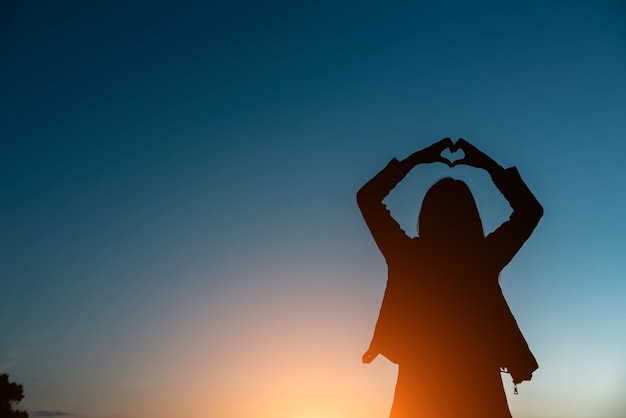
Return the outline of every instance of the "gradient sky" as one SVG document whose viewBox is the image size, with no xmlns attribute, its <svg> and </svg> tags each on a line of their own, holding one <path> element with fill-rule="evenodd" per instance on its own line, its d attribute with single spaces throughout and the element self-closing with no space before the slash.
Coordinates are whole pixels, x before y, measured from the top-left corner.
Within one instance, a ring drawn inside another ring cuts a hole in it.
<svg viewBox="0 0 626 418">
<path fill-rule="evenodd" d="M 465 137 L 506 167 L 515 165 L 546 210 L 542 223 L 501 276 L 501 286 L 540 366 L 532 381 L 523 383 L 514 397 L 509 376 L 503 376 L 514 418 L 624 418 L 626 374 L 626 164 L 626 8 L 620 1 L 506 2 L 227 2 L 85 1 L 31 2 L 11 0 L 0 3 L 0 370 L 25 387 L 23 406 L 34 417 L 66 414 L 92 418 L 382 418 L 389 413 L 397 368 L 383 358 L 364 366 L 359 359 L 369 343 L 386 280 L 386 266 L 356 208 L 355 191 L 393 157 L 401 158 L 443 137 Z M 488 232 L 506 220 L 511 210 L 484 173 L 471 168 L 431 165 L 417 167 L 387 200 L 394 216 L 413 235 L 422 194 L 436 180 L 447 174 L 468 181 Z M 471 378 L 453 375 L 461 391 Z"/>
</svg>

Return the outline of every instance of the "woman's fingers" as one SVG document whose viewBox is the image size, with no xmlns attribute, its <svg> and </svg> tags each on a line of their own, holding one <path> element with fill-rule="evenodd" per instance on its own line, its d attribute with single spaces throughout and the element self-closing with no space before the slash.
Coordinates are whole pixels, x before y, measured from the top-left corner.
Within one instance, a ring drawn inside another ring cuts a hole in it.
<svg viewBox="0 0 626 418">
<path fill-rule="evenodd" d="M 459 138 L 454 146 L 454 151 L 461 149 L 465 155 L 461 160 L 455 161 L 451 167 L 456 165 L 463 164 L 474 167 L 479 168 L 487 169 L 497 164 L 488 156 L 476 147 L 464 139 L 463 138 Z"/>
<path fill-rule="evenodd" d="M 446 164 L 450 167 L 453 167 L 454 162 L 450 162 L 450 160 L 444 157 L 440 156 L 438 161 Z"/>
<path fill-rule="evenodd" d="M 466 158 L 461 158 L 463 159 L 456 160 L 449 164 L 449 165 L 451 168 L 457 166 L 457 165 L 461 165 L 463 164 L 468 165 Z"/>
<path fill-rule="evenodd" d="M 463 138 L 459 138 L 457 141 L 450 149 L 452 152 L 456 152 L 460 149 L 464 152 L 464 157 L 458 160 L 453 161 L 450 167 L 453 167 L 459 165 L 463 165 L 476 166 L 476 157 L 480 155 L 480 151 L 475 147 Z"/>
<path fill-rule="evenodd" d="M 454 143 L 450 138 L 444 138 L 440 141 L 438 142 L 442 143 L 444 148 L 448 148 L 455 144 Z"/>
<path fill-rule="evenodd" d="M 362 362 L 367 364 L 371 363 L 378 354 L 379 353 L 372 351 L 374 350 L 369 349 L 363 354 L 362 358 Z"/>
<path fill-rule="evenodd" d="M 439 151 L 439 153 L 443 152 L 446 149 L 451 149 L 451 147 L 455 145 L 454 144 L 450 138 L 444 138 L 434 144 Z"/>
<path fill-rule="evenodd" d="M 478 151 L 478 149 L 463 138 L 459 138 L 455 144 L 453 145 L 454 149 L 451 148 L 451 151 L 455 152 L 456 150 L 461 149 L 466 153 L 469 151 L 470 152 L 474 151 Z"/>
<path fill-rule="evenodd" d="M 443 151 L 450 148 L 453 144 L 450 138 L 444 138 L 417 152 L 420 156 L 420 161 L 426 163 L 441 162 L 449 165 L 451 161 L 441 156 Z"/>
</svg>

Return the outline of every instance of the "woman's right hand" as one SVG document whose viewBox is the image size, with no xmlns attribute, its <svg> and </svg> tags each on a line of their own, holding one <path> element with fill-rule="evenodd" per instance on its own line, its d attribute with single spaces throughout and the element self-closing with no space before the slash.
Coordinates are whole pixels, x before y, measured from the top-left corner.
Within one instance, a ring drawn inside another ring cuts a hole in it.
<svg viewBox="0 0 626 418">
<path fill-rule="evenodd" d="M 451 150 L 454 145 L 450 138 L 445 138 L 415 153 L 416 156 L 419 156 L 420 163 L 425 163 L 442 162 L 450 166 L 451 162 L 447 159 L 441 156 L 442 152 L 449 148 Z"/>
</svg>

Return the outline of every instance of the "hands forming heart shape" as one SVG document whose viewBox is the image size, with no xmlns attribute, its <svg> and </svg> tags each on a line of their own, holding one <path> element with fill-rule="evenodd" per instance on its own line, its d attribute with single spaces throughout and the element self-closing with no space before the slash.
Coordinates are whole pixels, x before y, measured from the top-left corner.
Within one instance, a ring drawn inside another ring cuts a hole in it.
<svg viewBox="0 0 626 418">
<path fill-rule="evenodd" d="M 453 149 L 449 147 L 444 149 L 440 155 L 443 159 L 449 161 L 448 166 L 452 167 L 457 164 L 465 158 L 465 152 L 461 149 L 457 149 L 454 151 L 451 150 Z"/>
<path fill-rule="evenodd" d="M 445 138 L 418 152 L 421 156 L 424 162 L 441 162 L 446 164 L 450 167 L 463 164 L 488 170 L 498 166 L 495 161 L 461 137 L 454 144 L 450 138 Z"/>
</svg>

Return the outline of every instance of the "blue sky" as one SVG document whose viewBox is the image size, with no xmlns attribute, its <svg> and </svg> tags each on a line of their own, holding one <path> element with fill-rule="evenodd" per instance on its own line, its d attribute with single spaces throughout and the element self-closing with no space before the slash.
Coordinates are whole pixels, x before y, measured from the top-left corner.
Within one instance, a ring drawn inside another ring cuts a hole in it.
<svg viewBox="0 0 626 418">
<path fill-rule="evenodd" d="M 271 376 L 267 397 L 248 401 L 270 416 L 296 417 L 295 406 L 281 403 L 287 389 L 301 388 L 301 408 L 310 408 L 312 392 L 329 408 L 318 413 L 332 417 L 334 393 L 354 392 L 371 403 L 358 405 L 348 396 L 341 416 L 363 416 L 358 407 L 377 417 L 388 413 L 395 376 L 394 366 L 381 360 L 367 367 L 358 363 L 368 342 L 385 284 L 385 266 L 355 206 L 355 191 L 393 157 L 401 158 L 443 137 L 467 138 L 505 166 L 516 166 L 545 209 L 545 216 L 527 244 L 502 274 L 501 285 L 541 367 L 510 402 L 515 418 L 617 416 L 624 407 L 618 388 L 626 382 L 625 244 L 626 176 L 622 155 L 626 153 L 626 8 L 618 2 L 317 2 L 313 3 L 189 2 L 22 3 L 14 1 L 0 5 L 1 186 L 0 209 L 0 366 L 27 389 L 24 405 L 30 411 L 58 411 L 80 416 L 164 416 L 175 410 L 181 416 L 249 417 L 241 405 L 223 400 L 248 398 L 263 376 Z M 420 200 L 429 185 L 446 174 L 466 180 L 475 194 L 486 229 L 494 229 L 511 211 L 484 174 L 467 167 L 418 166 L 387 200 L 394 215 L 409 233 L 414 232 Z M 303 368 L 318 377 L 302 383 L 289 374 Z"/>
</svg>

